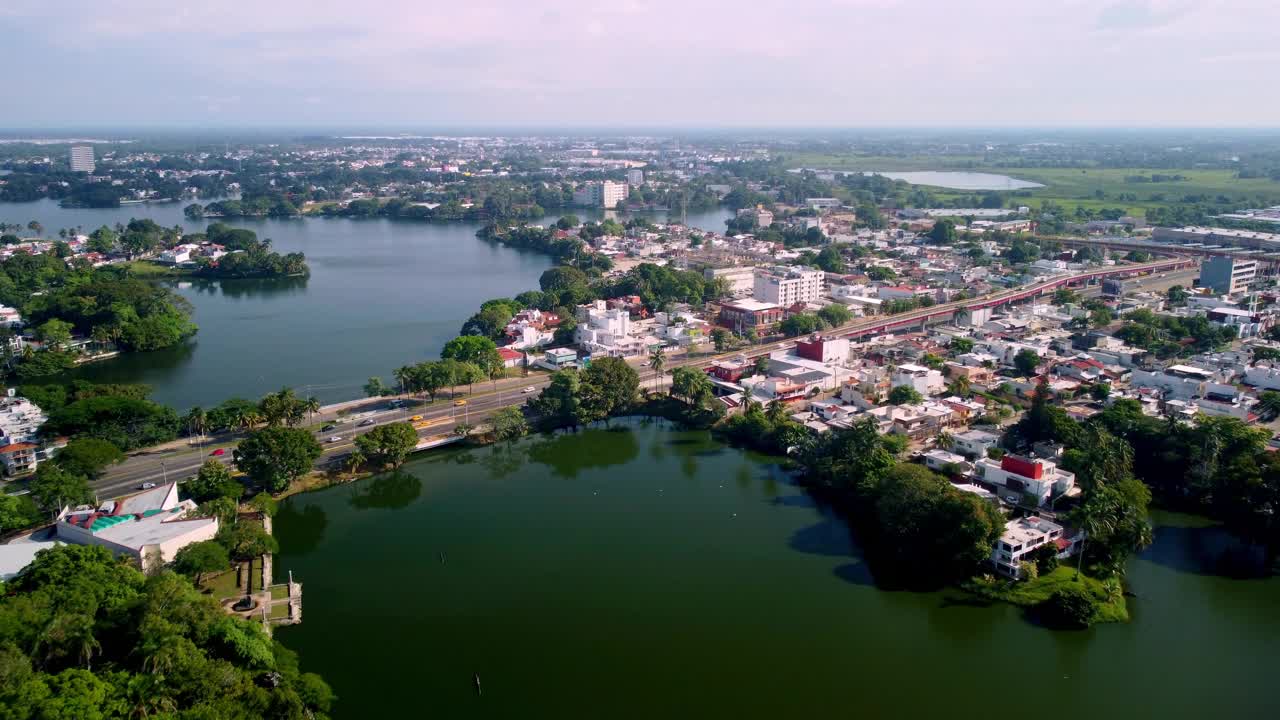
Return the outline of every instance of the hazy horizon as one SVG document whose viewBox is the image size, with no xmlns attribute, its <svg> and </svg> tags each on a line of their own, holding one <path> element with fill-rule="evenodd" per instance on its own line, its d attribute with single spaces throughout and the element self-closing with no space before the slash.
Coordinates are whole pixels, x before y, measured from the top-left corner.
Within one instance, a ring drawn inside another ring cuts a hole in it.
<svg viewBox="0 0 1280 720">
<path fill-rule="evenodd" d="M 601 6 L 576 0 L 556 3 L 490 0 L 430 7 L 399 0 L 365 4 L 292 0 L 255 4 L 213 1 L 186 9 L 153 0 L 104 3 L 12 0 L 0 9 L 0 27 L 25 66 L 8 79 L 10 104 L 0 126 L 13 129 L 129 128 L 384 129 L 702 130 L 1045 129 L 1268 129 L 1280 122 L 1280 98 L 1263 85 L 1280 71 L 1280 48 L 1274 42 L 1280 3 L 1257 0 L 1072 0 L 1051 4 L 988 0 L 964 4 L 931 0 L 834 0 L 810 3 L 632 0 Z"/>
</svg>

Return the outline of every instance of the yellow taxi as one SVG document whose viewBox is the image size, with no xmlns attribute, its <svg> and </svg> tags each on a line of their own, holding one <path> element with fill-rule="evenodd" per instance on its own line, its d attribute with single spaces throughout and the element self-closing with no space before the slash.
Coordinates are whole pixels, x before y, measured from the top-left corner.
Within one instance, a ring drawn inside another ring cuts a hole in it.
<svg viewBox="0 0 1280 720">
<path fill-rule="evenodd" d="M 465 400 L 457 400 L 452 404 L 456 407 L 461 407 L 467 405 L 467 401 Z"/>
<path fill-rule="evenodd" d="M 420 421 L 424 419 L 422 415 L 415 415 L 410 418 L 411 422 L 415 422 Z"/>
</svg>

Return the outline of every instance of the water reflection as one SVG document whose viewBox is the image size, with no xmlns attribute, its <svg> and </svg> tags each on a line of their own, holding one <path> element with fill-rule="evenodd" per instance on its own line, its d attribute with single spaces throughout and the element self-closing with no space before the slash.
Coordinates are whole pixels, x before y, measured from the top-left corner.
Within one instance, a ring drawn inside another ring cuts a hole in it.
<svg viewBox="0 0 1280 720">
<path fill-rule="evenodd" d="M 400 509 L 408 506 L 420 496 L 422 489 L 422 481 L 414 475 L 403 471 L 397 470 L 354 485 L 348 504 L 357 509 Z"/>
<path fill-rule="evenodd" d="M 233 299 L 248 298 L 252 299 L 285 296 L 303 291 L 307 288 L 309 276 L 298 277 L 247 279 L 223 279 L 195 278 L 182 282 L 179 289 L 201 295 L 215 296 L 220 295 Z"/>
<path fill-rule="evenodd" d="M 1231 535 L 1223 526 L 1199 524 L 1159 525 L 1153 531 L 1154 543 L 1138 557 L 1180 572 L 1242 580 L 1269 578 L 1264 552 L 1260 547 L 1249 545 Z"/>
<path fill-rule="evenodd" d="M 296 502 L 286 502 L 281 505 L 273 523 L 273 533 L 280 543 L 282 550 L 292 556 L 300 556 L 310 553 L 319 546 L 327 527 L 327 515 L 321 507 L 315 504 L 308 504 L 299 510 Z"/>
<path fill-rule="evenodd" d="M 584 470 L 624 465 L 638 457 L 640 448 L 635 433 L 624 426 L 616 429 L 592 428 L 575 433 L 559 432 L 546 439 L 531 444 L 528 455 L 529 459 L 547 466 L 559 477 L 574 479 Z"/>
</svg>

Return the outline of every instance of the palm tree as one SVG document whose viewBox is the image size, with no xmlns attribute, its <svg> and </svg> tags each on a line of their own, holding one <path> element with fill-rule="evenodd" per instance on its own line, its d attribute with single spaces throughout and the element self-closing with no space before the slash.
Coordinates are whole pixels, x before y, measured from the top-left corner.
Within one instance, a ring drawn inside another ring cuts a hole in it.
<svg viewBox="0 0 1280 720">
<path fill-rule="evenodd" d="M 1079 581 L 1086 545 L 1089 537 L 1099 535 L 1109 531 L 1114 527 L 1115 516 L 1119 509 L 1110 500 L 1106 493 L 1094 492 L 1072 512 L 1071 521 L 1083 534 L 1080 544 L 1075 578 Z"/>
<path fill-rule="evenodd" d="M 945 431 L 940 431 L 935 438 L 935 446 L 939 448 L 949 448 L 954 444 L 954 439 L 952 435 Z"/>
<path fill-rule="evenodd" d="M 464 438 L 468 437 L 474 429 L 472 425 L 465 423 L 460 423 L 454 427 L 454 433 Z"/>
<path fill-rule="evenodd" d="M 779 425 L 787 419 L 787 408 L 785 403 L 780 399 L 775 398 L 769 402 L 766 408 L 766 418 L 775 426 Z"/>
<path fill-rule="evenodd" d="M 949 389 L 951 393 L 962 398 L 968 398 L 971 392 L 971 386 L 969 378 L 964 376 L 959 376 L 954 379 L 951 384 Z"/>
<path fill-rule="evenodd" d="M 198 436 L 203 436 L 208 420 L 207 412 L 203 410 L 200 406 L 195 406 L 189 410 L 185 417 L 185 421 L 188 426 L 190 432 Z"/>
<path fill-rule="evenodd" d="M 655 372 L 655 392 L 660 386 L 662 381 L 665 364 L 665 355 L 662 348 L 656 348 L 650 352 L 649 360 L 651 365 Z"/>
<path fill-rule="evenodd" d="M 308 422 L 310 420 L 311 415 L 320 411 L 321 407 L 320 401 L 316 397 L 312 396 L 303 401 L 303 408 L 308 415 Z"/>
<path fill-rule="evenodd" d="M 366 463 L 367 459 L 363 452 L 357 447 L 347 456 L 346 461 L 347 469 L 349 473 L 354 473 L 358 468 Z"/>
<path fill-rule="evenodd" d="M 256 410 L 246 410 L 240 415 L 239 420 L 242 426 L 246 430 L 251 430 L 259 423 L 264 421 L 263 414 Z"/>
</svg>

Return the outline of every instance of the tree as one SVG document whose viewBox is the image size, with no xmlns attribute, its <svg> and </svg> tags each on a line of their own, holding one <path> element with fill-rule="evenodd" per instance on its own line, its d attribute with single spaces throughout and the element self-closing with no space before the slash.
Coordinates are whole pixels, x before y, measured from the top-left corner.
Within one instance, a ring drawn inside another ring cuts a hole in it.
<svg viewBox="0 0 1280 720">
<path fill-rule="evenodd" d="M 1014 366 L 1021 375 L 1026 376 L 1035 376 L 1041 362 L 1041 358 L 1035 351 L 1028 349 L 1022 349 L 1014 357 Z"/>
<path fill-rule="evenodd" d="M 416 446 L 418 441 L 417 432 L 410 423 L 402 422 L 376 426 L 368 432 L 355 438 L 355 444 L 366 458 L 382 466 L 399 467 Z"/>
<path fill-rule="evenodd" d="M 449 341 L 444 347 L 441 353 L 442 359 L 450 359 L 465 363 L 470 363 L 480 368 L 487 378 L 492 368 L 503 368 L 503 362 L 492 339 L 477 335 L 464 335 Z"/>
<path fill-rule="evenodd" d="M 262 525 L 255 522 L 240 522 L 219 527 L 216 541 L 225 547 L 231 559 L 240 562 L 246 562 L 261 556 L 279 551 L 278 543 L 272 535 L 266 532 Z"/>
<path fill-rule="evenodd" d="M 585 421 L 580 409 L 580 401 L 581 385 L 579 371 L 572 369 L 561 369 L 552 374 L 550 384 L 542 390 L 538 396 L 529 403 L 531 408 L 551 427 L 575 427 Z"/>
<path fill-rule="evenodd" d="M 697 368 L 691 367 L 678 367 L 672 373 L 671 394 L 676 397 L 695 407 L 701 407 L 714 396 L 713 386 L 706 373 Z"/>
<path fill-rule="evenodd" d="M 185 576 L 192 578 L 193 582 L 199 585 L 205 574 L 225 570 L 230 567 L 230 558 L 227 548 L 218 541 L 206 541 L 193 543 L 183 548 L 176 553 L 173 563 L 175 571 Z"/>
<path fill-rule="evenodd" d="M 846 306 L 839 304 L 831 304 L 820 309 L 817 314 L 820 319 L 827 325 L 831 327 L 838 327 L 850 322 L 853 318 L 853 314 Z"/>
<path fill-rule="evenodd" d="M 889 403 L 895 405 L 912 405 L 921 403 L 924 399 L 921 393 L 913 387 L 909 385 L 900 385 L 893 388 L 890 392 L 888 398 Z"/>
<path fill-rule="evenodd" d="M 218 496 L 208 500 L 198 506 L 196 514 L 201 517 L 210 517 L 217 518 L 223 524 L 236 522 L 238 515 L 238 504 L 236 500 L 225 496 Z"/>
<path fill-rule="evenodd" d="M 494 413 L 490 419 L 495 438 L 500 441 L 509 441 L 514 440 L 527 434 L 530 429 L 521 409 L 516 406 L 507 406 Z"/>
<path fill-rule="evenodd" d="M 724 328 L 716 327 L 711 332 L 711 339 L 717 352 L 723 352 L 728 349 L 731 336 L 728 330 Z"/>
<path fill-rule="evenodd" d="M 1268 390 L 1261 393 L 1257 405 L 1260 417 L 1266 421 L 1270 421 L 1280 417 L 1280 393 Z"/>
<path fill-rule="evenodd" d="M 121 462 L 125 455 L 114 445 L 108 441 L 86 437 L 70 440 L 66 446 L 56 454 L 55 461 L 58 466 L 70 473 L 88 478 L 97 477 L 106 466 Z"/>
<path fill-rule="evenodd" d="M 1049 627 L 1063 629 L 1086 629 L 1092 624 L 1098 609 L 1098 602 L 1091 591 L 1081 585 L 1066 585 L 1056 590 L 1045 600 L 1035 607 L 1035 611 L 1040 620 Z"/>
<path fill-rule="evenodd" d="M 220 497 L 226 497 L 237 503 L 243 494 L 244 487 L 233 475 L 227 466 L 215 459 L 210 458 L 205 461 L 195 477 L 182 484 L 182 489 L 189 498 L 201 503 Z"/>
<path fill-rule="evenodd" d="M 37 328 L 37 337 L 47 347 L 55 349 L 63 349 L 70 341 L 72 337 L 72 331 L 74 326 L 70 323 L 55 318 L 45 322 Z"/>
<path fill-rule="evenodd" d="M 817 266 L 826 272 L 835 273 L 844 273 L 846 269 L 845 261 L 839 250 L 833 246 L 827 246 L 818 253 L 815 261 Z"/>
<path fill-rule="evenodd" d="M 889 567 L 910 568 L 913 578 L 901 578 L 913 585 L 938 586 L 969 577 L 990 557 L 991 550 L 1004 528 L 1004 518 L 998 509 L 978 497 L 956 490 L 944 479 L 921 465 L 902 463 L 889 470 L 877 485 L 875 507 L 878 553 L 892 557 Z"/>
<path fill-rule="evenodd" d="M 274 493 L 282 492 L 295 480 L 312 470 L 315 460 L 322 454 L 322 448 L 313 436 L 305 430 L 280 427 L 270 427 L 251 433 L 234 451 L 235 462 L 256 484 Z"/>
<path fill-rule="evenodd" d="M 582 374 L 580 409 L 584 416 L 593 420 L 604 419 L 633 407 L 639 391 L 639 374 L 621 358 L 607 357 L 593 361 Z"/>
<path fill-rule="evenodd" d="M 56 511 L 68 505 L 76 505 L 91 501 L 93 496 L 85 477 L 68 472 L 54 464 L 45 463 L 39 466 L 29 486 L 30 494 L 39 507 L 48 512 Z"/>
<path fill-rule="evenodd" d="M 964 398 L 968 398 L 971 393 L 971 383 L 968 377 L 961 375 L 952 380 L 948 387 L 948 391 L 954 395 Z"/>
<path fill-rule="evenodd" d="M 1186 289 L 1180 285 L 1174 285 L 1167 289 L 1167 299 L 1170 305 L 1175 307 L 1185 305 L 1189 295 Z"/>
<path fill-rule="evenodd" d="M 942 245 L 949 245 L 954 243 L 956 239 L 956 230 L 955 221 L 945 218 L 936 221 L 934 225 L 930 230 L 927 235 L 932 243 Z"/>
<path fill-rule="evenodd" d="M 794 337 L 811 334 L 822 330 L 824 326 L 823 321 L 816 315 L 808 313 L 796 313 L 784 319 L 780 325 L 780 330 L 788 337 Z"/>
<path fill-rule="evenodd" d="M 44 518 L 43 514 L 29 495 L 14 495 L 0 494 L 0 534 L 37 524 Z"/>
<path fill-rule="evenodd" d="M 665 360 L 665 352 L 661 347 L 652 349 L 649 356 L 649 362 L 655 373 L 655 390 L 661 386 L 664 374 Z"/>
<path fill-rule="evenodd" d="M 260 492 L 250 499 L 248 504 L 255 510 L 269 517 L 273 517 L 277 514 L 279 507 L 279 502 L 268 493 Z"/>
</svg>

